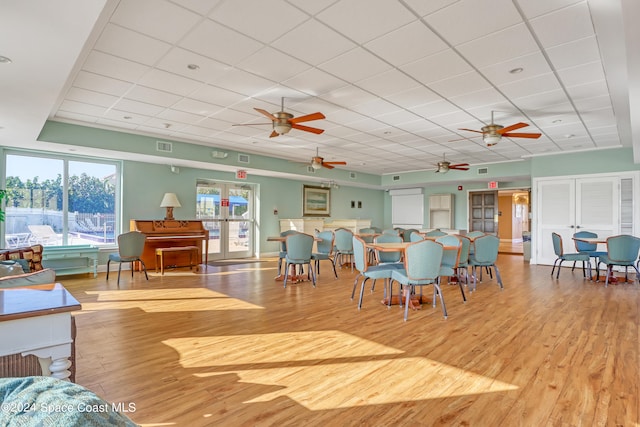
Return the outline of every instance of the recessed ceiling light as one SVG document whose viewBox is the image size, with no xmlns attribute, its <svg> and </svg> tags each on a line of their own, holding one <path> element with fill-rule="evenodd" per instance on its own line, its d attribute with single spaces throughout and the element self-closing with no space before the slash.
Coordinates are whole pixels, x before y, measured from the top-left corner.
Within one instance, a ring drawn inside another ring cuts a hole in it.
<svg viewBox="0 0 640 427">
<path fill-rule="evenodd" d="M 4 56 L 0 56 L 0 63 L 12 63 L 12 60 L 9 58 Z"/>
<path fill-rule="evenodd" d="M 556 119 L 551 122 L 553 123 L 560 123 L 563 121 L 560 119 Z"/>
<path fill-rule="evenodd" d="M 383 134 L 386 135 L 390 135 L 391 133 L 391 131 L 384 131 Z"/>
<path fill-rule="evenodd" d="M 189 70 L 196 70 L 200 68 L 200 66 L 196 64 L 188 64 L 187 67 Z"/>
<path fill-rule="evenodd" d="M 573 137 L 576 135 L 572 134 L 565 134 L 564 137 L 568 139 Z"/>
<path fill-rule="evenodd" d="M 522 67 L 519 67 L 509 70 L 509 73 L 514 74 L 520 73 L 524 70 L 523 69 Z"/>
<path fill-rule="evenodd" d="M 132 119 L 134 117 L 130 116 L 123 116 L 123 119 L 128 120 Z"/>
</svg>

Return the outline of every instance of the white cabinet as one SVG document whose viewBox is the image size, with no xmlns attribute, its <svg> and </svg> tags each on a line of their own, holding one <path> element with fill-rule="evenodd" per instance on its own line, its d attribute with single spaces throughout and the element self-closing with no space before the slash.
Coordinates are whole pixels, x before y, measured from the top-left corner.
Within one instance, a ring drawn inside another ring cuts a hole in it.
<svg viewBox="0 0 640 427">
<path fill-rule="evenodd" d="M 324 221 L 321 219 L 317 219 L 299 218 L 297 219 L 280 219 L 280 232 L 290 230 L 294 230 L 302 232 L 314 236 L 316 229 L 322 231 L 324 227 Z"/>
<path fill-rule="evenodd" d="M 452 229 L 454 220 L 454 198 L 453 194 L 435 194 L 429 196 L 429 227 L 433 229 Z"/>
<path fill-rule="evenodd" d="M 532 244 L 534 251 L 536 263 L 552 265 L 556 258 L 551 237 L 554 231 L 562 236 L 564 252 L 568 253 L 575 252 L 575 245 L 572 239 L 573 234 L 582 230 L 597 233 L 599 237 L 606 237 L 620 233 L 620 176 L 606 176 L 575 178 L 558 177 L 550 179 L 541 179 L 536 182 L 534 188 L 536 192 L 535 199 L 536 203 L 535 210 L 536 214 L 534 218 L 536 232 Z"/>
<path fill-rule="evenodd" d="M 332 221 L 324 223 L 324 230 L 335 230 L 339 228 L 345 228 L 350 230 L 354 233 L 358 233 L 360 229 L 365 228 L 371 228 L 371 220 L 367 219 L 337 219 Z"/>
</svg>

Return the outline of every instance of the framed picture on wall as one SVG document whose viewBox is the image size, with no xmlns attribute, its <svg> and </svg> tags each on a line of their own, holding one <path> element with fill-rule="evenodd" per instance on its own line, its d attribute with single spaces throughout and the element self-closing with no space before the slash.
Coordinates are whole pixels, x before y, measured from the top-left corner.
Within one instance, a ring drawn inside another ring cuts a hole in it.
<svg viewBox="0 0 640 427">
<path fill-rule="evenodd" d="M 327 188 L 303 185 L 303 216 L 320 217 L 326 217 L 330 216 L 330 188 Z"/>
</svg>

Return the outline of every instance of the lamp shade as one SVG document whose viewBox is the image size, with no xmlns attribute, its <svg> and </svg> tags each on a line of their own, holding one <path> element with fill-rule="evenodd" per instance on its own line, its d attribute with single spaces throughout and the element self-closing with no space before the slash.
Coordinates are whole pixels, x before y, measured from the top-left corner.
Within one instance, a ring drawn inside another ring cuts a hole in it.
<svg viewBox="0 0 640 427">
<path fill-rule="evenodd" d="M 501 139 L 501 135 L 497 135 L 487 134 L 483 137 L 484 142 L 489 146 L 491 146 L 497 144 Z"/>
<path fill-rule="evenodd" d="M 181 205 L 175 193 L 165 193 L 162 200 L 160 207 L 181 207 Z"/>
</svg>

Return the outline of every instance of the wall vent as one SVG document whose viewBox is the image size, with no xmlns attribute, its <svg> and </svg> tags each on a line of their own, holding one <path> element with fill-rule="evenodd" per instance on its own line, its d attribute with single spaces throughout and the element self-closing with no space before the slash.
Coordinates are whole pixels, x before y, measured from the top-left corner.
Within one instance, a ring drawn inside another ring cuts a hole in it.
<svg viewBox="0 0 640 427">
<path fill-rule="evenodd" d="M 246 163 L 246 164 L 250 163 L 250 156 L 246 154 L 239 154 L 238 157 L 238 162 L 241 163 Z"/>
<path fill-rule="evenodd" d="M 488 174 L 488 168 L 486 167 L 482 168 L 478 168 L 477 172 L 478 174 L 479 175 Z"/>
<path fill-rule="evenodd" d="M 352 179 L 356 179 L 357 177 L 356 173 L 354 172 L 349 172 L 349 178 Z"/>
<path fill-rule="evenodd" d="M 156 141 L 156 150 L 162 152 L 168 152 L 168 153 L 172 152 L 172 143 L 164 141 Z"/>
<path fill-rule="evenodd" d="M 310 173 L 315 173 L 316 171 L 312 166 L 308 165 L 307 168 L 307 172 Z"/>
<path fill-rule="evenodd" d="M 394 181 L 398 181 L 400 180 L 400 176 L 398 175 L 396 175 L 392 177 L 393 182 Z"/>
</svg>

